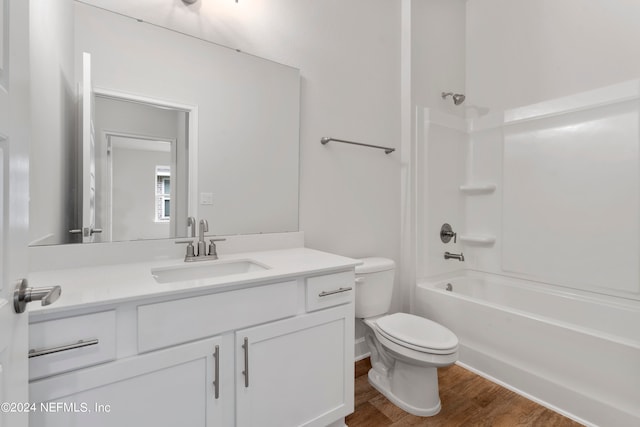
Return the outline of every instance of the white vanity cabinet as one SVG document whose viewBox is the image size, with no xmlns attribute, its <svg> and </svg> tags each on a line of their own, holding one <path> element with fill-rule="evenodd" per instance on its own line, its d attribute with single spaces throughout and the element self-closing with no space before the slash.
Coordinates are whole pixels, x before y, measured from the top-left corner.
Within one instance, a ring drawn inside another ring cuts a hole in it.
<svg viewBox="0 0 640 427">
<path fill-rule="evenodd" d="M 353 355 L 354 321 L 353 292 L 354 270 L 349 270 L 297 277 L 274 283 L 258 283 L 225 291 L 138 300 L 96 310 L 115 337 L 106 342 L 108 349 L 97 346 L 79 348 L 39 357 L 30 363 L 39 369 L 30 383 L 30 400 L 39 406 L 30 416 L 30 427 L 83 425 L 100 426 L 278 426 L 324 426 L 338 424 L 353 410 Z M 53 318 L 36 319 L 32 326 L 44 329 L 53 322 L 68 324 L 94 318 L 85 313 L 62 313 Z M 93 338 L 96 322 L 83 322 L 79 329 L 77 340 Z M 81 356 L 83 352 L 98 352 L 99 356 Z M 64 338 L 72 342 L 76 339 L 68 334 Z M 39 349 L 43 344 L 31 343 Z"/>
<path fill-rule="evenodd" d="M 236 332 L 236 366 L 241 366 L 236 375 L 236 387 L 237 427 L 257 426 L 266 427 L 297 426 L 325 426 L 353 411 L 353 381 L 346 380 L 353 377 L 353 303 L 297 317 Z"/>
</svg>

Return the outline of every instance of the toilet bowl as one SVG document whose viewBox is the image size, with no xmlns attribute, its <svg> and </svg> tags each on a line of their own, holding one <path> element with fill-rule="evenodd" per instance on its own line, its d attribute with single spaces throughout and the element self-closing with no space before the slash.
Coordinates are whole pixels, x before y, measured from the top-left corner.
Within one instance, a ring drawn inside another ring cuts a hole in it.
<svg viewBox="0 0 640 427">
<path fill-rule="evenodd" d="M 405 313 L 386 314 L 390 306 L 393 284 L 394 262 L 383 258 L 365 258 L 362 265 L 356 267 L 356 317 L 362 319 L 367 328 L 365 339 L 371 355 L 372 368 L 368 374 L 369 382 L 381 393 L 397 406 L 410 413 L 419 416 L 432 416 L 440 411 L 441 405 L 438 390 L 437 368 L 452 365 L 458 358 L 458 339 L 450 330 L 435 322 L 421 317 Z"/>
</svg>

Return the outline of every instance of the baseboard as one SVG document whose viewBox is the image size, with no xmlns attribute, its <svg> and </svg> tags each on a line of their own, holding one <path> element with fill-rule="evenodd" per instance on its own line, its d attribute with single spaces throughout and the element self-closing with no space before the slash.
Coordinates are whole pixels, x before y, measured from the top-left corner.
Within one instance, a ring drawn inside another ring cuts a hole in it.
<svg viewBox="0 0 640 427">
<path fill-rule="evenodd" d="M 370 353 L 364 337 L 362 337 L 355 340 L 354 345 L 354 358 L 356 362 L 360 360 L 364 359 L 370 356 Z"/>
<path fill-rule="evenodd" d="M 328 425 L 327 427 L 347 427 L 346 423 L 344 418 Z"/>
</svg>

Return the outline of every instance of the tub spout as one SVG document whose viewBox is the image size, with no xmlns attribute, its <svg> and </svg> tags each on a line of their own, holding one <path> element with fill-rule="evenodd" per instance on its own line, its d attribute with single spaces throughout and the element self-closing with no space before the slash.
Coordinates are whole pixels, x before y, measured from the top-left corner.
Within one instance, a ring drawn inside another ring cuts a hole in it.
<svg viewBox="0 0 640 427">
<path fill-rule="evenodd" d="M 449 259 L 456 259 L 461 262 L 465 260 L 462 252 L 459 254 L 451 253 L 447 251 L 447 252 L 444 253 L 444 257 L 446 260 Z"/>
</svg>

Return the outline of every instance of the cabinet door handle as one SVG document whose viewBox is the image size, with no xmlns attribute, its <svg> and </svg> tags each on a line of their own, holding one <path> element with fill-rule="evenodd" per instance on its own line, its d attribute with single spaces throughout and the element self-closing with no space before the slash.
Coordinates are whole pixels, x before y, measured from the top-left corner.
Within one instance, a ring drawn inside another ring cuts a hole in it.
<svg viewBox="0 0 640 427">
<path fill-rule="evenodd" d="M 37 357 L 59 352 L 95 345 L 99 343 L 99 339 L 86 340 L 88 341 L 81 340 L 76 343 L 55 347 L 44 349 L 34 350 L 36 349 L 29 350 L 28 358 Z"/>
<path fill-rule="evenodd" d="M 244 371 L 242 372 L 244 376 L 245 380 L 245 388 L 249 388 L 249 354 L 248 341 L 248 337 L 244 337 L 244 345 L 243 343 L 242 347 L 244 350 Z"/>
<path fill-rule="evenodd" d="M 317 295 L 320 297 L 325 297 L 327 296 L 350 291 L 352 290 L 352 287 L 344 287 L 346 288 L 341 287 L 340 289 L 329 291 L 323 291 L 319 294 Z"/>
<path fill-rule="evenodd" d="M 214 393 L 215 399 L 218 399 L 219 397 L 220 382 L 219 375 L 219 364 L 220 352 L 219 347 L 217 344 L 215 347 L 215 351 L 213 355 L 215 359 L 214 370 L 215 380 L 213 381 L 214 389 Z"/>
</svg>

